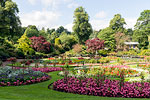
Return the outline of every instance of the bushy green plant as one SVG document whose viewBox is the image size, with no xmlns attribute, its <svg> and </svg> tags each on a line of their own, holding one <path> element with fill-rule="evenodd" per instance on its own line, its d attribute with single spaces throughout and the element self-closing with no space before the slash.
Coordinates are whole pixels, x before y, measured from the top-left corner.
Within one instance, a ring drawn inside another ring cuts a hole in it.
<svg viewBox="0 0 150 100">
<path fill-rule="evenodd" d="M 109 63 L 110 61 L 110 59 L 106 57 L 103 57 L 98 61 L 103 64 L 105 63 Z"/>
<path fill-rule="evenodd" d="M 97 63 L 97 60 L 95 59 L 91 59 L 90 58 L 89 63 Z"/>
<path fill-rule="evenodd" d="M 140 54 L 138 55 L 145 56 L 150 56 L 150 49 L 145 49 L 147 50 L 141 50 Z"/>
<path fill-rule="evenodd" d="M 99 50 L 98 53 L 98 55 L 105 56 L 107 56 L 108 52 L 107 50 Z"/>
<path fill-rule="evenodd" d="M 30 45 L 31 45 L 31 41 L 27 36 L 25 32 L 18 41 L 18 45 L 17 43 L 16 47 L 21 50 L 24 54 L 25 55 L 29 55 L 27 54 L 32 55 L 33 51 L 33 50 Z"/>
<path fill-rule="evenodd" d="M 133 50 L 125 51 L 118 51 L 117 54 L 119 56 L 127 55 L 128 56 L 137 56 L 138 55 L 138 51 L 131 49 Z"/>
<path fill-rule="evenodd" d="M 9 52 L 3 49 L 5 48 L 0 48 L 0 59 L 4 60 L 10 57 L 9 53 L 7 53 Z"/>
</svg>

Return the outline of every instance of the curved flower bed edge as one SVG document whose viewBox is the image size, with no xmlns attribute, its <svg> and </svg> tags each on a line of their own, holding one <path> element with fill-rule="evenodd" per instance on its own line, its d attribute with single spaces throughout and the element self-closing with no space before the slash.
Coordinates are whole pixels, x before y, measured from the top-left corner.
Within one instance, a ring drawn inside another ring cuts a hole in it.
<svg viewBox="0 0 150 100">
<path fill-rule="evenodd" d="M 0 82 L 0 87 L 3 86 L 14 86 L 27 85 L 31 84 L 38 83 L 49 80 L 50 79 L 52 78 L 49 76 L 42 76 L 44 77 L 35 78 L 37 79 L 32 79 L 32 78 L 31 76 L 30 80 L 26 80 L 25 82 L 18 80 L 15 82 Z M 32 67 L 32 70 L 36 71 L 47 72 L 45 73 L 57 71 L 61 71 L 63 69 L 60 67 L 54 67 L 40 68 L 36 68 Z M 21 67 L 15 67 L 15 69 L 21 69 Z"/>
<path fill-rule="evenodd" d="M 87 78 L 83 80 L 82 80 L 72 77 L 73 78 L 68 78 L 66 82 L 66 79 L 61 79 L 53 83 L 53 89 L 59 91 L 63 92 L 67 92 L 76 94 L 89 95 L 99 96 L 110 97 L 116 97 L 133 98 L 150 98 L 150 84 L 147 82 L 145 82 L 142 86 L 142 83 L 137 82 L 135 83 L 125 82 L 123 87 L 120 88 L 119 83 L 119 81 L 115 80 L 108 80 L 108 79 L 103 82 L 99 82 L 99 84 L 97 84 L 95 80 L 91 78 Z"/>
<path fill-rule="evenodd" d="M 51 79 L 51 77 L 49 76 L 45 76 L 38 78 L 34 79 L 30 78 L 30 80 L 26 80 L 25 82 L 18 80 L 17 81 L 12 83 L 10 82 L 4 83 L 6 82 L 0 82 L 0 86 L 14 86 L 27 85 L 31 84 L 38 83 Z"/>
</svg>

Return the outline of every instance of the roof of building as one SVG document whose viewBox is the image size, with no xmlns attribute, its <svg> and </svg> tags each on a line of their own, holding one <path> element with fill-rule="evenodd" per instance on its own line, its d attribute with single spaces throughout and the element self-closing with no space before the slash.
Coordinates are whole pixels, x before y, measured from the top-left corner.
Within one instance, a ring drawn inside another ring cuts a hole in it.
<svg viewBox="0 0 150 100">
<path fill-rule="evenodd" d="M 123 42 L 127 45 L 131 45 L 140 44 L 138 42 Z"/>
</svg>

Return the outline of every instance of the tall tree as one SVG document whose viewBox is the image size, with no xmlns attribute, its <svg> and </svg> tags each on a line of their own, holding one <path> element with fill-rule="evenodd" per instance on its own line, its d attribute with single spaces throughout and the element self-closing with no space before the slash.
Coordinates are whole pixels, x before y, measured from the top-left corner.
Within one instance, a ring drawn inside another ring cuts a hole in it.
<svg viewBox="0 0 150 100">
<path fill-rule="evenodd" d="M 54 43 L 56 38 L 57 38 L 61 35 L 66 34 L 71 34 L 71 32 L 70 32 L 62 26 L 61 25 L 58 29 L 57 27 L 57 30 L 52 32 L 49 37 L 50 37 L 50 42 L 53 43 Z"/>
<path fill-rule="evenodd" d="M 106 28 L 99 32 L 97 37 L 103 40 L 105 40 L 104 45 L 105 43 L 105 47 L 109 50 L 114 51 L 116 47 L 115 35 L 113 30 L 109 27 Z"/>
<path fill-rule="evenodd" d="M 47 28 L 47 33 L 50 34 L 56 30 L 54 29 L 55 28 L 51 29 Z"/>
<path fill-rule="evenodd" d="M 110 23 L 109 27 L 113 29 L 115 32 L 115 33 L 120 32 L 124 32 L 124 26 L 126 23 L 124 19 L 125 18 L 121 18 L 123 17 L 119 14 L 115 14 L 117 15 L 114 15 L 114 17 L 110 22 Z"/>
<path fill-rule="evenodd" d="M 148 37 L 144 30 L 135 30 L 133 36 L 133 40 L 139 42 L 139 46 L 138 44 L 139 49 L 147 49 L 149 44 L 148 39 Z"/>
<path fill-rule="evenodd" d="M 119 32 L 123 33 L 127 30 L 124 28 L 124 26 L 126 23 L 124 19 L 125 18 L 122 18 L 120 14 L 117 14 L 113 16 L 115 17 L 110 21 L 110 23 L 109 27 L 106 28 L 102 30 L 98 33 L 97 37 L 103 40 L 105 40 L 105 44 L 104 42 L 106 48 L 108 48 L 110 50 L 114 51 L 116 48 L 116 43 L 115 34 L 117 34 Z"/>
<path fill-rule="evenodd" d="M 89 39 L 90 34 L 93 33 L 92 27 L 90 23 L 89 22 L 89 17 L 87 13 L 84 9 L 83 7 L 80 7 L 76 8 L 76 9 L 74 13 L 74 23 L 73 30 L 74 32 L 77 36 L 80 44 L 82 44 L 88 39 Z"/>
<path fill-rule="evenodd" d="M 0 36 L 4 37 L 6 36 L 10 36 L 19 35 L 21 32 L 21 23 L 18 16 L 17 15 L 19 12 L 19 10 L 16 3 L 11 0 L 0 0 Z"/>
<path fill-rule="evenodd" d="M 72 33 L 70 32 L 62 26 L 61 25 L 58 29 L 57 27 L 56 33 L 60 33 L 64 32 L 68 34 Z"/>
<path fill-rule="evenodd" d="M 133 38 L 134 40 L 139 42 L 139 48 L 142 48 L 147 49 L 148 47 L 147 48 L 148 44 L 148 43 L 149 40 L 148 39 L 149 36 L 150 38 L 150 10 L 143 10 L 145 11 L 141 12 L 140 16 L 137 20 L 135 27 L 134 26 L 135 30 L 133 36 Z"/>
<path fill-rule="evenodd" d="M 137 22 L 135 26 L 135 30 L 139 29 L 145 31 L 146 34 L 149 35 L 150 35 L 150 10 L 143 10 L 145 11 L 141 12 L 140 16 L 137 20 Z"/>
</svg>

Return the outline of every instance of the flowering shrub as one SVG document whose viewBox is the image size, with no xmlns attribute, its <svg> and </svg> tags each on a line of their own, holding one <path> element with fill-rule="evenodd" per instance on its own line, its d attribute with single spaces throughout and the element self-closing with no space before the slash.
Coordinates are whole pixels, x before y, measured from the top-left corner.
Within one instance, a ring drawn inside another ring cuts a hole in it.
<svg viewBox="0 0 150 100">
<path fill-rule="evenodd" d="M 93 76 L 97 74 L 98 73 L 104 72 L 105 71 L 104 75 L 108 77 L 120 77 L 120 73 L 124 70 L 124 73 L 125 77 L 138 76 L 141 74 L 137 71 L 132 69 L 127 68 L 129 67 L 127 66 L 100 66 L 102 67 L 97 67 L 93 68 L 95 67 L 87 68 L 87 69 L 86 73 L 84 67 L 82 70 L 82 68 L 78 70 L 75 70 L 74 75 L 71 70 L 70 73 L 72 76 L 79 76 L 83 74 L 86 74 L 87 78 L 89 76 Z"/>
<path fill-rule="evenodd" d="M 103 64 L 105 63 L 109 63 L 110 61 L 110 59 L 106 57 L 103 57 L 98 61 Z"/>
<path fill-rule="evenodd" d="M 72 77 L 67 79 L 67 82 L 62 79 L 57 81 L 53 83 L 53 89 L 59 91 L 72 93 L 79 94 L 88 95 L 101 96 L 114 97 L 118 97 L 135 98 L 150 98 L 150 84 L 146 82 L 143 85 L 145 86 L 142 86 L 142 84 L 137 82 L 136 83 L 132 83 L 126 82 L 124 83 L 124 87 L 121 87 L 121 90 L 120 87 L 120 82 L 116 80 L 104 80 L 104 82 L 102 83 L 97 84 L 95 79 L 90 78 L 86 78 L 80 82 L 80 80 L 76 78 Z"/>
<path fill-rule="evenodd" d="M 14 86 L 23 85 L 30 84 L 39 82 L 47 80 L 50 78 L 48 75 L 39 71 L 28 70 L 22 69 L 12 69 L 9 67 L 3 67 L 5 68 L 0 68 L 0 86 L 7 86 L 16 85 Z"/>
<path fill-rule="evenodd" d="M 60 67 L 48 67 L 44 68 L 32 68 L 32 70 L 36 71 L 47 72 L 45 73 L 56 71 L 62 71 L 62 68 Z"/>
</svg>

